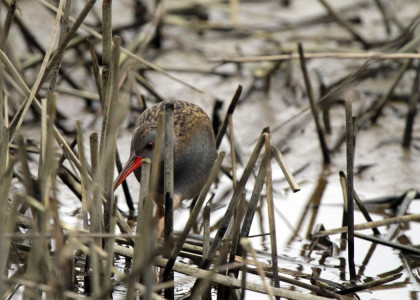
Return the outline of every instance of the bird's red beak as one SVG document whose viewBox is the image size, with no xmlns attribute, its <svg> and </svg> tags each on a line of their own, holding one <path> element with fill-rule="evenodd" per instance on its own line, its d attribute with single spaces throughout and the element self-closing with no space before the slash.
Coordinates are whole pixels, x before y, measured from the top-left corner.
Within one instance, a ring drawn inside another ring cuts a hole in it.
<svg viewBox="0 0 420 300">
<path fill-rule="evenodd" d="M 114 191 L 132 172 L 142 165 L 143 157 L 136 156 L 135 154 L 132 154 L 128 161 L 114 182 Z"/>
</svg>

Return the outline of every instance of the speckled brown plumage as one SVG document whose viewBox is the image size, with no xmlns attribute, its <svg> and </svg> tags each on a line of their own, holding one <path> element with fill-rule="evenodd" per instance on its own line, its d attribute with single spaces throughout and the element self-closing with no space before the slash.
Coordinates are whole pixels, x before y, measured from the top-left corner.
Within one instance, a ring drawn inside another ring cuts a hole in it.
<svg viewBox="0 0 420 300">
<path fill-rule="evenodd" d="M 130 167 L 130 161 L 133 161 L 133 157 L 140 157 L 153 159 L 153 148 L 155 141 L 158 116 L 159 112 L 165 109 L 166 104 L 170 103 L 174 104 L 174 128 L 175 132 L 174 143 L 174 208 L 179 207 L 182 200 L 194 198 L 200 191 L 206 180 L 217 155 L 214 132 L 213 131 L 211 121 L 205 112 L 197 105 L 187 102 L 179 100 L 171 100 L 162 102 L 147 109 L 140 116 L 135 127 L 131 144 L 131 154 L 130 159 L 123 171 Z M 161 180 L 158 191 L 157 203 L 162 205 L 163 195 L 163 177 L 161 172 Z M 140 182 L 140 168 L 127 172 L 129 173 L 134 172 Z M 117 181 L 121 182 L 120 175 Z M 163 148 L 162 153 L 161 157 L 163 157 Z"/>
<path fill-rule="evenodd" d="M 136 123 L 136 127 L 146 124 L 151 124 L 148 130 L 144 132 L 146 136 L 151 130 L 156 129 L 157 123 L 157 117 L 159 112 L 164 110 L 166 104 L 173 103 L 174 105 L 174 129 L 179 143 L 179 147 L 177 147 L 177 152 L 183 151 L 183 146 L 190 142 L 190 141 L 193 136 L 191 133 L 195 130 L 204 130 L 206 133 L 214 135 L 210 120 L 207 114 L 198 106 L 189 102 L 178 100 L 167 101 L 161 102 L 147 109 L 141 114 Z"/>
</svg>

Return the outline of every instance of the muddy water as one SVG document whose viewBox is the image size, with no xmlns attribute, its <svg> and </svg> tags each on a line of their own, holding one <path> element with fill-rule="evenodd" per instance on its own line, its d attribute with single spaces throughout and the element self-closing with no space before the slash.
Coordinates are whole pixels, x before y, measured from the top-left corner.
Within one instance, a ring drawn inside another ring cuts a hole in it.
<svg viewBox="0 0 420 300">
<path fill-rule="evenodd" d="M 301 187 L 301 192 L 292 193 L 275 161 L 273 159 L 273 182 L 279 261 L 279 267 L 310 273 L 317 268 L 322 278 L 338 282 L 348 281 L 346 251 L 339 252 L 333 256 L 323 257 L 324 250 L 316 250 L 308 257 L 309 235 L 317 224 L 322 223 L 327 229 L 341 226 L 343 204 L 338 172 L 346 169 L 344 144 L 335 152 L 330 166 L 324 167 L 313 120 L 309 112 L 300 113 L 308 104 L 304 92 L 304 85 L 298 61 L 291 61 L 270 77 L 270 91 L 263 93 L 264 81 L 257 78 L 256 90 L 240 103 L 233 116 L 234 135 L 242 159 L 245 163 L 262 129 L 268 125 L 271 129 L 272 144 L 278 145 Z M 201 35 L 190 29 L 169 24 L 163 28 L 164 39 L 163 52 L 154 57 L 153 62 L 169 69 L 174 67 L 210 69 L 226 72 L 231 76 L 223 78 L 217 75 L 180 72 L 171 73 L 203 91 L 199 93 L 158 73 L 152 72 L 145 73 L 162 97 L 183 99 L 199 104 L 210 114 L 216 97 L 224 101 L 225 111 L 238 83 L 246 90 L 251 87 L 256 70 L 268 64 L 244 64 L 240 71 L 233 65 L 220 66 L 209 62 L 208 58 L 244 55 L 277 54 L 277 42 L 287 49 L 295 49 L 296 41 L 303 41 L 305 49 L 329 50 L 340 49 L 350 52 L 358 49 L 357 45 L 350 43 L 351 38 L 346 31 L 331 23 L 299 27 L 287 31 L 281 30 L 281 24 L 295 24 L 324 15 L 324 10 L 319 4 L 295 0 L 290 8 L 280 8 L 275 0 L 262 3 L 241 3 L 237 23 L 246 33 L 256 27 L 260 30 L 242 38 L 228 32 L 205 32 Z M 355 178 L 355 188 L 362 200 L 402 194 L 410 188 L 419 189 L 420 157 L 418 139 L 410 150 L 404 150 L 400 144 L 404 129 L 407 106 L 402 103 L 391 103 L 376 124 L 357 133 L 355 166 L 371 166 Z M 371 256 L 367 258 L 372 243 L 356 239 L 355 263 L 362 282 L 401 268 L 403 264 L 399 251 L 378 245 Z M 360 16 L 364 25 L 358 27 L 369 40 L 385 38 L 380 16 L 374 6 L 365 1 L 354 1 L 353 7 L 348 7 L 347 1 L 334 1 L 335 7 L 347 7 L 349 16 Z M 363 299 L 415 299 L 418 288 L 403 268 L 403 276 L 393 283 L 357 294 Z M 349 60 L 312 60 L 307 62 L 314 88 L 318 86 L 317 71 L 326 83 L 331 83 L 362 63 Z M 58 108 L 68 116 L 67 126 L 74 127 L 76 120 L 81 119 L 86 129 L 85 138 L 91 132 L 100 130 L 100 119 L 92 126 L 88 126 L 95 116 L 84 110 L 84 103 L 75 97 L 59 95 Z M 390 77 L 376 76 L 363 85 L 353 86 L 341 96 L 352 96 L 354 112 L 373 101 L 364 91 L 383 92 L 390 84 Z M 53 17 L 34 1 L 22 1 L 20 12 L 24 18 L 31 11 L 37 11 L 37 17 L 32 19 L 39 38 L 44 44 L 48 43 Z M 80 203 L 65 186 L 59 186 L 60 216 L 68 223 L 76 226 L 81 224 L 79 217 Z M 344 107 L 334 107 L 331 112 L 332 134 L 326 138 L 332 148 L 344 126 Z M 114 1 L 114 24 L 126 24 L 131 18 L 131 0 Z M 232 193 L 232 182 L 222 175 L 219 185 L 213 188 L 216 203 L 226 204 Z M 229 6 L 209 4 L 209 16 L 211 21 L 226 25 L 230 24 Z M 128 158 L 131 132 L 123 127 L 118 136 L 118 147 L 123 163 Z M 406 22 L 418 11 L 415 1 L 401 1 L 397 11 L 399 19 Z M 264 204 L 261 208 L 263 218 L 257 215 L 250 234 L 266 233 L 268 229 L 266 209 Z M 413 222 L 403 228 L 403 233 L 413 245 L 420 243 L 419 223 Z M 183 298 L 194 281 L 187 277 L 176 275 L 177 297 Z M 175 214 L 175 229 L 182 229 L 189 210 L 185 208 Z M 262 251 L 269 250 L 269 238 L 252 238 L 253 246 Z M 393 215 L 392 210 L 374 209 L 371 215 L 375 221 Z M 399 92 L 410 93 L 413 74 L 408 74 L 399 88 Z M 138 183 L 131 175 L 128 180 L 135 202 L 139 191 Z M 79 79 L 87 90 L 95 92 L 93 78 L 85 79 L 83 73 Z M 37 141 L 37 132 L 27 125 L 22 132 Z M 213 212 L 211 219 L 213 224 L 223 215 L 225 207 Z M 414 200 L 407 213 L 417 213 L 420 209 L 419 204 Z M 123 285 L 115 290 L 116 299 L 125 293 Z M 362 215 L 356 210 L 355 223 L 365 222 Z M 339 246 L 341 236 L 333 235 L 330 240 Z M 265 29 L 271 33 L 270 39 L 263 39 L 261 33 Z M 220 148 L 230 153 L 229 144 L 226 139 Z M 128 102 L 128 94 L 121 91 L 121 102 Z M 419 137 L 420 125 L 417 121 L 414 131 L 415 137 Z M 247 188 L 248 199 L 252 190 L 252 178 Z M 295 89 L 286 86 L 286 80 L 292 80 Z M 230 168 L 230 160 L 227 156 L 225 166 Z M 74 1 L 76 9 L 82 6 L 78 1 Z M 118 198 L 123 199 L 122 191 L 117 191 Z M 127 209 L 121 199 L 120 209 Z M 254 294 L 249 293 L 247 298 L 252 299 Z M 24 52 L 15 54 L 23 58 Z M 95 10 L 100 14 L 99 3 Z M 130 38 L 133 34 L 127 33 L 125 37 Z M 260 255 L 269 261 L 271 257 Z M 239 166 L 239 175 L 244 166 Z M 388 3 L 392 8 L 396 4 Z"/>
</svg>

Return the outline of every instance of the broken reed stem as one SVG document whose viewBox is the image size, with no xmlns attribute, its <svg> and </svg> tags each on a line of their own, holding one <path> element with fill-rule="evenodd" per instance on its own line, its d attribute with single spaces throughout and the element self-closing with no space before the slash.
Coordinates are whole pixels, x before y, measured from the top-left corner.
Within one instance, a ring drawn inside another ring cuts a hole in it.
<svg viewBox="0 0 420 300">
<path fill-rule="evenodd" d="M 164 252 L 164 257 L 169 258 L 170 256 L 170 251 L 173 247 L 173 223 L 174 177 L 174 139 L 175 135 L 174 126 L 174 104 L 172 103 L 165 106 L 165 124 L 164 167 L 164 199 L 165 203 L 164 234 L 164 248 L 169 250 Z M 174 287 L 172 286 L 164 290 L 165 299 L 174 299 Z M 161 279 L 165 282 L 174 280 L 174 276 L 173 272 L 170 272 L 166 277 Z"/>
<path fill-rule="evenodd" d="M 272 153 L 280 167 L 289 185 L 289 186 L 294 193 L 300 191 L 300 188 L 289 168 L 281 152 L 276 145 L 271 145 L 271 147 Z"/>
<path fill-rule="evenodd" d="M 396 217 L 401 217 L 399 216 L 405 215 L 413 199 L 415 199 L 417 193 L 416 190 L 410 189 L 412 190 L 407 191 L 402 202 L 401 203 L 398 207 L 396 214 Z M 390 241 L 394 238 L 395 238 L 400 228 L 401 227 L 397 224 L 392 224 L 394 225 L 391 225 L 386 234 L 384 238 Z"/>
<path fill-rule="evenodd" d="M 218 155 L 207 180 L 198 198 L 196 203 L 193 208 L 187 221 L 182 232 L 179 236 L 171 252 L 171 254 L 165 267 L 162 276 L 163 277 L 167 276 L 172 269 L 175 263 L 175 261 L 180 252 L 187 237 L 192 227 L 196 221 L 209 189 L 211 185 L 217 176 L 222 162 L 226 153 L 222 151 Z M 205 259 L 203 256 L 203 262 Z"/>
<path fill-rule="evenodd" d="M 356 280 L 356 274 L 354 260 L 354 220 L 353 183 L 353 175 L 354 153 L 354 138 L 352 108 L 352 103 L 351 99 L 347 98 L 345 100 L 346 131 L 346 151 L 347 173 L 347 183 L 346 187 L 347 201 L 347 225 L 348 229 L 347 233 L 348 247 L 348 259 L 350 276 L 350 280 Z"/>
<path fill-rule="evenodd" d="M 306 61 L 304 57 L 303 47 L 301 43 L 298 43 L 298 50 L 300 58 L 301 67 L 304 79 L 309 100 L 312 114 L 314 119 L 318 136 L 323 157 L 324 164 L 329 164 L 331 161 L 328 147 L 326 143 L 325 136 L 323 129 L 319 120 L 319 115 L 317 106 L 314 99 L 313 92 L 309 76 L 306 66 Z"/>
<path fill-rule="evenodd" d="M 411 64 L 412 60 L 405 60 L 402 65 L 398 72 L 394 77 L 392 83 L 387 90 L 382 96 L 372 109 L 367 113 L 366 117 L 363 121 L 363 122 L 367 120 L 365 119 L 370 119 L 375 124 L 381 113 L 386 104 L 389 100 L 397 85 Z"/>
<path fill-rule="evenodd" d="M 420 220 L 420 214 L 414 214 L 412 215 L 408 215 L 400 217 L 390 218 L 389 218 L 382 220 L 363 223 L 354 225 L 354 230 L 361 230 L 370 229 L 375 227 L 384 226 L 392 224 L 402 223 L 412 221 L 416 221 Z M 338 228 L 322 231 L 311 235 L 311 239 L 340 233 L 348 231 L 347 226 L 343 227 Z"/>
<path fill-rule="evenodd" d="M 273 198 L 272 179 L 271 156 L 271 150 L 270 135 L 269 131 L 267 131 L 264 138 L 265 144 L 265 153 L 267 157 L 265 168 L 266 168 L 266 197 L 267 203 L 268 217 L 270 232 L 271 256 L 273 268 L 273 272 L 274 286 L 279 287 L 280 286 L 278 274 L 278 257 L 277 246 L 276 229 L 275 222 L 274 203 Z M 251 253 L 253 254 L 254 249 Z"/>
<path fill-rule="evenodd" d="M 229 120 L 229 115 L 232 115 L 235 109 L 240 97 L 242 91 L 242 87 L 243 86 L 239 85 L 238 86 L 229 106 L 225 117 L 222 124 L 216 137 L 216 148 L 218 149 L 220 145 L 227 128 Z"/>
<path fill-rule="evenodd" d="M 358 205 L 360 211 L 361 211 L 367 222 L 371 222 L 372 220 L 368 212 L 360 198 L 354 190 L 353 191 L 353 195 L 357 205 Z M 348 199 L 347 198 L 347 193 L 346 186 L 347 178 L 344 172 L 340 171 L 339 173 L 341 186 L 342 188 L 343 196 L 346 209 L 347 207 L 347 203 Z M 377 235 L 381 235 L 378 229 L 377 228 L 373 228 L 373 234 Z M 344 223 L 343 226 L 345 225 Z"/>
<path fill-rule="evenodd" d="M 241 237 L 248 237 L 254 216 L 258 202 L 260 198 L 260 195 L 264 185 L 266 174 L 266 167 L 267 162 L 270 158 L 266 151 L 261 162 L 252 193 L 248 204 L 248 208 L 244 219 L 241 231 Z M 238 255 L 241 255 L 241 251 L 242 247 L 238 247 Z M 242 250 L 246 251 L 245 249 Z"/>
</svg>

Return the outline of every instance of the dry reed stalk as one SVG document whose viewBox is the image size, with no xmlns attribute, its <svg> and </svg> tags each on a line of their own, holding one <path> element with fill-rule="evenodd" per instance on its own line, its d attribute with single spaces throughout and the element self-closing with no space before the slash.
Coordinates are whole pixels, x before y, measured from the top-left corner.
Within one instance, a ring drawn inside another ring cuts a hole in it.
<svg viewBox="0 0 420 300">
<path fill-rule="evenodd" d="M 411 202 L 415 199 L 417 192 L 417 191 L 412 189 L 407 192 L 403 200 L 400 205 L 399 205 L 396 213 L 396 217 L 400 217 L 406 214 L 407 211 Z M 388 230 L 384 238 L 390 241 L 395 238 L 397 233 L 398 233 L 400 227 L 399 224 L 392 224 Z"/>
<path fill-rule="evenodd" d="M 173 248 L 173 210 L 174 176 L 174 138 L 175 134 L 174 127 L 174 104 L 168 104 L 165 108 L 165 117 L 164 164 L 164 196 L 165 200 L 164 225 L 164 248 L 169 250 Z M 166 299 L 174 299 L 174 287 L 172 286 L 165 290 L 164 293 Z M 173 281 L 174 277 L 173 272 L 170 272 L 166 278 L 162 278 L 163 281 Z M 170 250 L 163 254 L 166 258 L 170 258 Z"/>
<path fill-rule="evenodd" d="M 141 186 L 138 203 L 138 210 L 136 226 L 136 235 L 132 266 L 130 275 L 127 286 L 127 294 L 126 299 L 130 300 L 136 298 L 136 294 L 135 285 L 138 280 L 141 273 L 143 274 L 143 278 L 149 268 L 150 270 L 149 264 L 146 259 L 149 256 L 145 254 L 151 251 L 148 250 L 155 245 L 149 241 L 153 238 L 149 232 L 150 228 L 146 229 L 142 226 L 151 226 L 147 224 L 150 219 L 146 216 L 151 213 L 153 206 L 149 205 L 146 212 L 145 208 L 145 203 L 147 200 L 150 172 L 150 160 L 147 158 L 143 160 L 141 170 Z M 146 284 L 146 289 L 150 296 L 151 289 L 150 285 Z M 143 267 L 143 273 L 141 271 Z"/>
<path fill-rule="evenodd" d="M 240 84 L 237 88 L 228 108 L 226 115 L 220 128 L 216 138 L 216 145 L 217 149 L 218 149 L 220 145 L 227 128 L 229 120 L 229 116 L 232 115 L 235 109 L 240 97 L 242 91 L 242 87 Z"/>
<path fill-rule="evenodd" d="M 119 67 L 120 46 L 121 40 L 119 36 L 114 37 L 114 45 L 112 49 L 109 81 L 107 83 L 105 96 L 106 114 L 104 120 L 105 134 L 103 137 L 105 140 L 103 145 L 107 150 L 103 149 L 102 158 L 106 158 L 105 154 L 110 154 L 109 158 L 104 160 L 104 171 L 103 183 L 104 187 L 103 189 L 106 200 L 105 213 L 109 214 L 109 219 L 105 219 L 105 231 L 107 232 L 114 233 L 117 220 L 117 205 L 116 200 L 114 197 L 114 187 L 113 183 L 114 179 L 114 162 L 116 150 L 116 130 L 121 120 L 117 120 L 122 117 L 118 115 L 119 111 L 114 111 L 117 109 L 118 89 Z M 105 266 L 105 290 L 111 286 L 111 270 L 113 266 L 113 256 L 110 254 Z M 107 253 L 113 253 L 115 238 L 109 238 L 106 244 Z M 107 229 L 106 222 L 108 222 L 109 227 Z"/>
<path fill-rule="evenodd" d="M 228 117 L 229 133 L 231 149 L 232 171 L 232 177 L 233 189 L 234 191 L 237 185 L 237 171 L 236 173 L 237 165 L 237 161 L 236 157 L 235 144 L 233 130 L 233 125 L 232 116 L 231 113 Z"/>
<path fill-rule="evenodd" d="M 238 185 L 226 210 L 226 214 L 224 216 L 214 239 L 209 250 L 208 256 L 205 259 L 202 266 L 205 269 L 209 267 L 214 255 L 222 240 L 224 236 L 233 215 L 234 209 L 237 205 L 241 197 L 246 184 L 252 171 L 255 166 L 256 161 L 259 155 L 264 143 L 264 134 L 267 129 L 264 129 L 259 138 L 244 170 Z"/>
<path fill-rule="evenodd" d="M 6 17 L 2 30 L 0 45 L 0 49 L 4 50 L 6 45 L 6 43 L 9 33 L 12 22 L 15 15 L 16 5 L 16 0 L 12 0 L 9 5 L 9 9 L 7 13 Z"/>
<path fill-rule="evenodd" d="M 14 232 L 16 221 L 16 214 L 18 210 L 18 204 L 20 204 L 17 197 L 15 198 L 10 208 L 8 208 L 8 197 L 1 197 L 0 202 L 0 208 L 3 213 L 0 219 L 0 249 L 1 253 L 0 258 L 0 297 L 4 294 L 7 288 L 6 283 L 7 275 L 7 262 L 9 257 L 10 245 L 11 238 L 6 236 L 8 235 L 6 234 Z M 1 174 L 1 179 L 0 192 L 4 195 L 8 195 L 12 178 L 14 162 L 14 160 L 10 160 L 7 167 Z M 7 214 L 4 212 L 8 212 Z"/>
<path fill-rule="evenodd" d="M 265 289 L 267 293 L 270 297 L 272 299 L 274 299 L 274 296 L 272 288 L 267 282 L 265 278 L 265 274 L 261 265 L 258 260 L 257 255 L 248 238 L 242 238 L 241 240 L 241 244 L 243 248 L 245 248 L 247 252 L 249 252 L 252 256 L 257 267 L 257 268 Z"/>
<path fill-rule="evenodd" d="M 140 257 L 141 259 L 139 264 L 141 269 L 140 277 L 146 288 L 145 299 L 150 299 L 152 294 L 154 281 L 154 269 L 153 264 L 155 255 L 156 237 L 156 223 L 153 216 L 153 210 L 155 206 L 153 199 L 154 192 L 153 187 L 153 176 L 154 176 L 152 167 L 150 165 L 154 163 L 146 160 L 146 166 L 145 171 L 142 170 L 142 175 L 145 175 L 145 179 L 142 178 L 142 188 L 145 190 L 141 194 L 143 204 L 142 219 L 140 224 L 141 228 L 139 233 L 143 238 L 141 243 L 136 246 L 140 248 L 138 253 L 141 253 Z M 158 136 L 159 134 L 159 130 L 162 132 L 162 128 L 159 129 L 159 124 L 158 122 Z M 162 124 L 162 120 L 160 120 L 160 124 Z M 148 167 L 147 163 L 149 163 Z"/>
<path fill-rule="evenodd" d="M 353 192 L 354 200 L 355 200 L 357 205 L 358 205 L 360 211 L 361 211 L 367 222 L 371 222 L 372 218 L 370 217 L 369 213 L 358 195 L 354 190 Z M 346 184 L 347 180 L 346 176 L 344 172 L 340 171 L 339 173 L 341 186 L 342 187 L 343 197 L 346 211 L 347 209 L 347 204 L 346 206 L 347 200 L 348 202 L 347 195 Z M 373 234 L 378 235 L 380 235 L 380 231 L 376 228 L 372 228 L 373 232 Z M 344 223 L 343 226 L 345 225 Z"/>
<path fill-rule="evenodd" d="M 374 52 L 370 51 L 368 52 L 353 53 L 333 52 L 305 53 L 304 56 L 305 59 L 353 59 L 358 60 L 363 59 L 390 60 L 413 59 L 420 59 L 420 53 L 405 53 L 408 51 L 400 51 L 397 53 L 390 53 Z M 231 57 L 210 59 L 210 62 L 221 63 L 248 63 L 257 62 L 272 61 L 295 60 L 300 58 L 299 53 L 292 53 L 288 54 L 272 55 L 266 56 L 244 57 Z"/>
<path fill-rule="evenodd" d="M 280 167 L 289 185 L 289 186 L 294 193 L 300 191 L 300 188 L 289 168 L 280 150 L 274 145 L 271 146 L 272 153 Z"/>
<path fill-rule="evenodd" d="M 39 201 L 28 196 L 24 197 L 22 194 L 22 198 L 25 199 L 35 215 L 36 221 L 36 225 L 34 229 L 41 237 L 34 240 L 28 257 L 27 268 L 24 277 L 34 283 L 43 284 L 47 283 L 53 274 L 52 273 L 52 269 L 46 233 L 48 232 L 49 224 L 48 209 Z M 25 286 L 23 294 L 25 298 L 41 297 L 42 291 L 36 286 Z M 47 296 L 52 296 L 51 294 L 47 294 Z"/>
<path fill-rule="evenodd" d="M 253 189 L 248 205 L 248 207 L 243 223 L 241 231 L 241 237 L 248 237 L 254 216 L 260 196 L 261 192 L 263 188 L 266 175 L 266 166 L 267 162 L 271 157 L 265 152 L 259 168 L 259 169 Z M 242 247 L 239 247 L 238 254 L 242 255 Z"/>
<path fill-rule="evenodd" d="M 214 164 L 207 180 L 202 190 L 194 207 L 191 212 L 186 224 L 182 232 L 178 238 L 173 248 L 167 264 L 165 266 L 162 276 L 167 276 L 166 274 L 171 271 L 177 257 L 182 248 L 185 241 L 192 227 L 196 221 L 209 189 L 218 174 L 221 164 L 225 155 L 225 152 L 220 152 Z"/>
<path fill-rule="evenodd" d="M 411 215 L 407 215 L 399 217 L 389 218 L 382 220 L 363 223 L 359 224 L 355 224 L 354 229 L 355 230 L 361 230 L 375 228 L 373 227 L 386 226 L 392 224 L 402 223 L 407 222 L 420 220 L 420 214 L 413 214 Z M 345 232 L 348 230 L 346 226 L 342 227 L 323 231 L 320 232 L 312 235 L 312 238 L 316 238 L 340 233 Z"/>
<path fill-rule="evenodd" d="M 329 164 L 331 161 L 328 146 L 327 147 L 324 131 L 319 120 L 319 110 L 315 102 L 312 88 L 309 76 L 306 65 L 306 62 L 304 56 L 303 47 L 301 43 L 298 43 L 298 50 L 300 58 L 301 67 L 304 79 L 308 97 L 310 102 L 311 111 L 313 116 L 316 127 L 317 132 L 323 158 L 324 164 Z"/>
<path fill-rule="evenodd" d="M 52 56 L 44 73 L 41 80 L 41 84 L 46 80 L 47 76 L 51 73 L 54 68 L 59 65 L 61 61 L 65 51 L 68 45 L 73 38 L 76 32 L 92 8 L 96 1 L 97 0 L 88 0 L 82 10 L 77 17 L 73 24 L 68 30 L 62 37 L 53 56 Z M 56 13 L 61 12 L 62 6 L 55 9 Z M 66 23 L 69 18 L 69 11 L 63 13 L 67 13 Z"/>
<path fill-rule="evenodd" d="M 397 85 L 400 81 L 403 76 L 411 65 L 412 60 L 406 60 L 402 62 L 402 65 L 398 72 L 393 79 L 392 83 L 384 94 L 375 105 L 368 113 L 366 117 L 362 120 L 361 118 L 360 122 L 361 124 L 366 121 L 366 118 L 370 120 L 375 123 L 381 114 L 382 111 L 385 106 L 389 100 Z"/>
<path fill-rule="evenodd" d="M 265 153 L 268 158 L 265 165 L 266 171 L 266 193 L 267 207 L 269 226 L 270 234 L 271 256 L 273 268 L 273 272 L 274 286 L 279 287 L 280 285 L 278 275 L 278 258 L 276 230 L 275 220 L 274 205 L 272 184 L 271 153 L 271 148 L 270 133 L 266 131 L 265 136 Z"/>
<path fill-rule="evenodd" d="M 104 227 L 102 213 L 101 189 L 100 185 L 99 170 L 99 153 L 98 134 L 95 132 L 90 135 L 90 149 L 91 167 L 91 171 L 93 175 L 90 184 L 89 192 L 91 195 L 91 203 L 88 203 L 88 207 L 90 218 L 90 232 L 95 233 L 102 234 Z M 94 245 L 101 247 L 102 243 L 101 239 L 94 239 Z M 96 272 L 100 274 L 99 268 Z"/>
<path fill-rule="evenodd" d="M 139 56 L 122 47 L 121 48 L 121 52 L 132 58 L 136 61 L 146 66 L 151 69 L 156 71 L 177 82 L 201 94 L 207 95 L 207 93 L 200 89 L 178 78 L 167 72 L 160 67 L 152 63 L 151 63 Z M 80 27 L 89 34 L 102 41 L 103 36 L 97 32 L 90 28 L 82 24 L 81 23 Z M 50 4 L 44 0 L 37 0 L 42 4 L 53 11 L 57 12 L 57 8 Z M 71 22 L 75 22 L 75 19 L 73 17 L 69 17 Z M 110 0 L 105 0 L 108 1 Z"/>
<path fill-rule="evenodd" d="M 58 28 L 59 30 L 60 21 L 62 14 L 62 9 L 64 4 L 64 0 L 60 0 L 56 17 L 55 24 L 54 24 L 48 47 L 43 60 L 41 67 L 34 84 L 30 92 L 29 96 L 26 100 L 22 113 L 17 121 L 16 125 L 10 137 L 10 141 L 13 141 L 14 137 L 14 133 L 18 131 L 28 110 L 31 105 L 40 86 L 41 86 L 42 80 L 48 64 L 48 62 L 52 53 L 54 44 L 57 36 Z M 13 119 L 11 123 L 14 123 Z"/>
<path fill-rule="evenodd" d="M 354 144 L 355 140 L 354 136 L 352 108 L 352 103 L 351 99 L 347 98 L 345 99 L 346 131 L 346 153 L 347 175 L 346 189 L 347 201 L 347 225 L 348 229 L 347 231 L 348 253 L 348 259 L 350 276 L 350 280 L 352 281 L 356 280 L 356 275 L 354 259 L 354 202 L 353 190 L 354 192 L 353 181 L 354 159 Z"/>
<path fill-rule="evenodd" d="M 414 124 L 415 116 L 416 118 L 417 111 L 416 107 L 420 100 L 420 64 L 417 63 L 415 80 L 414 78 L 412 89 L 412 93 L 409 100 L 408 109 L 406 120 L 405 130 L 404 131 L 402 144 L 404 148 L 409 148 L 411 143 Z"/>
<path fill-rule="evenodd" d="M 399 250 L 405 253 L 410 253 L 414 255 L 420 255 L 420 249 L 417 248 L 413 246 L 410 246 L 404 245 L 400 243 L 392 242 L 385 238 L 383 238 L 372 236 L 367 236 L 363 234 L 357 233 L 355 233 L 355 237 L 362 239 L 378 244 L 393 248 L 394 249 Z"/>
</svg>

